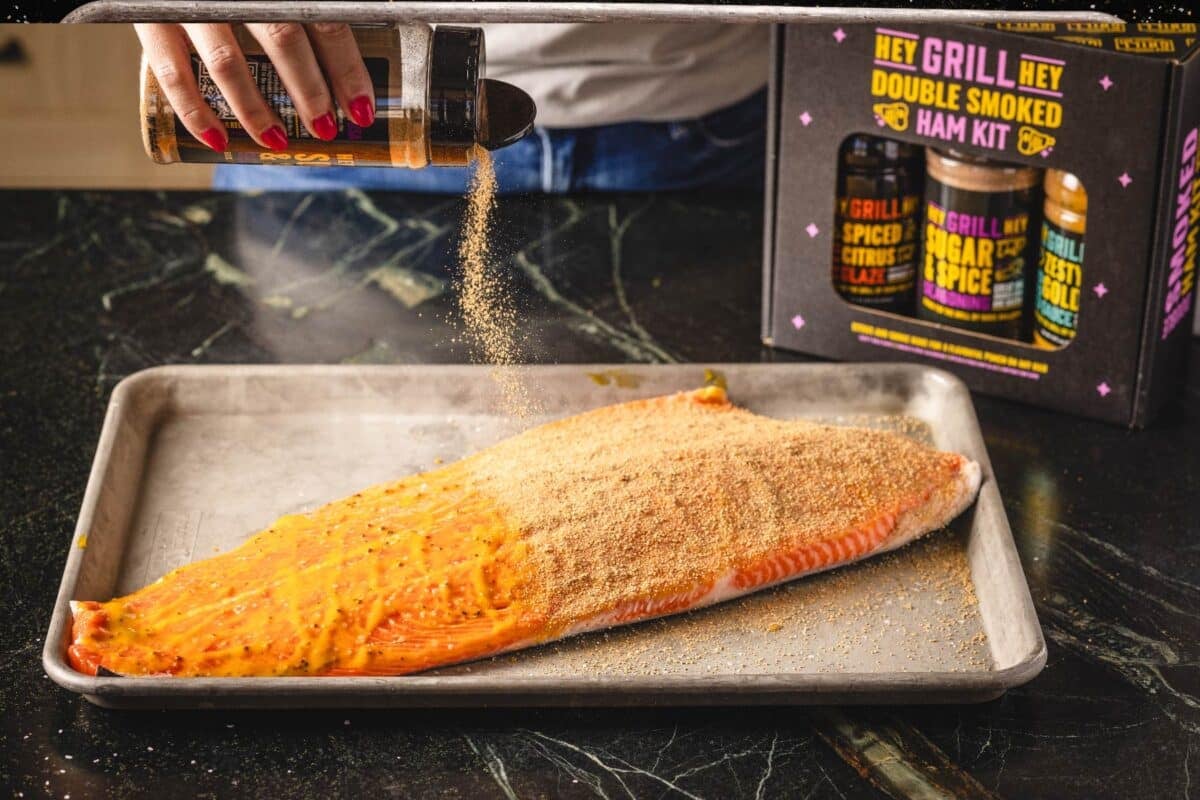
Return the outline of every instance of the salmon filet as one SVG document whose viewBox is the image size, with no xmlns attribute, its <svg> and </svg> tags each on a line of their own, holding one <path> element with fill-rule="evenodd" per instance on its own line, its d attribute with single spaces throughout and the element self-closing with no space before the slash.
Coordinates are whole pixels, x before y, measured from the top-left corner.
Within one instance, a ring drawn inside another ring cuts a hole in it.
<svg viewBox="0 0 1200 800">
<path fill-rule="evenodd" d="M 230 552 L 178 568 L 147 587 L 107 602 L 75 601 L 68 653 L 73 668 L 88 674 L 211 676 L 400 675 L 547 642 L 565 636 L 699 608 L 893 549 L 945 525 L 972 503 L 980 482 L 980 465 L 958 454 L 937 451 L 895 433 L 766 418 L 733 406 L 719 387 L 605 407 L 531 429 L 445 467 L 377 486 L 303 514 L 286 515 Z"/>
</svg>

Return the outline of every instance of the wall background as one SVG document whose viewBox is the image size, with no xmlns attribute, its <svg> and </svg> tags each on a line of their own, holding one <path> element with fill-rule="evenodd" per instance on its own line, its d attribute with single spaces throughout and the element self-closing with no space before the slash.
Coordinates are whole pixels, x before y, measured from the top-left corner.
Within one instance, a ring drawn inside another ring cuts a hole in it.
<svg viewBox="0 0 1200 800">
<path fill-rule="evenodd" d="M 0 188 L 206 188 L 210 183 L 211 167 L 187 165 L 158 166 L 144 153 L 138 121 L 140 46 L 130 25 L 6 25 L 0 25 Z"/>
</svg>

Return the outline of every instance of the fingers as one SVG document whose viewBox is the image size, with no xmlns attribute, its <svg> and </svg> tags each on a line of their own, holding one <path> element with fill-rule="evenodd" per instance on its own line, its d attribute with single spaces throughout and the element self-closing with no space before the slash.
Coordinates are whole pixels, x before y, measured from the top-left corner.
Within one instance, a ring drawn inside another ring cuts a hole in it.
<svg viewBox="0 0 1200 800">
<path fill-rule="evenodd" d="M 338 104 L 355 123 L 362 127 L 369 127 L 375 120 L 375 97 L 371 81 L 356 41 L 348 25 L 339 23 L 313 23 L 306 26 L 312 47 L 336 98 Z"/>
<path fill-rule="evenodd" d="M 337 136 L 337 128 L 332 97 L 303 26 L 296 23 L 247 23 L 245 27 L 260 44 L 273 64 L 305 127 L 318 138 L 328 142 Z"/>
<path fill-rule="evenodd" d="M 248 134 L 261 145 L 273 150 L 285 150 L 288 146 L 287 135 L 278 116 L 270 109 L 251 77 L 247 63 L 231 27 L 227 24 L 187 23 L 183 27 L 217 87 Z"/>
<path fill-rule="evenodd" d="M 213 110 L 201 95 L 193 71 L 190 53 L 184 31 L 176 24 L 155 23 L 134 25 L 149 66 L 173 110 L 189 133 L 217 152 L 224 152 L 228 145 L 228 137 L 224 127 Z"/>
<path fill-rule="evenodd" d="M 220 153 L 228 147 L 228 132 L 202 94 L 193 71 L 189 39 L 211 79 L 244 129 L 260 145 L 279 151 L 289 147 L 285 127 L 257 89 L 232 28 L 227 24 L 135 24 L 149 64 L 167 99 L 188 132 Z M 272 62 L 305 127 L 317 138 L 330 142 L 338 133 L 333 99 L 361 127 L 371 126 L 376 116 L 375 98 L 371 80 L 348 24 L 316 23 L 305 26 L 294 23 L 250 23 L 245 26 Z"/>
</svg>

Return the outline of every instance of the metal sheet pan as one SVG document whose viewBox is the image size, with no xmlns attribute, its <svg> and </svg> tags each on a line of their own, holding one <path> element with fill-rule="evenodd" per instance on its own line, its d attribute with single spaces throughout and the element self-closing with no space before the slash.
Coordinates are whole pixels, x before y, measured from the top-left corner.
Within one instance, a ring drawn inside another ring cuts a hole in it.
<svg viewBox="0 0 1200 800">
<path fill-rule="evenodd" d="M 711 365 L 739 404 L 770 416 L 889 426 L 980 461 L 985 478 L 978 501 L 948 529 L 892 554 L 695 613 L 580 637 L 530 650 L 417 675 L 387 678 L 276 678 L 220 679 L 92 677 L 76 673 L 64 659 L 72 599 L 103 599 L 137 589 L 179 565 L 231 548 L 281 514 L 307 509 L 370 485 L 455 459 L 535 423 L 615 402 L 696 387 L 706 380 L 705 366 L 540 366 L 523 368 L 521 378 L 537 389 L 545 415 L 517 421 L 498 410 L 491 368 L 474 366 L 171 366 L 142 371 L 122 381 L 112 395 L 45 646 L 44 666 L 51 679 L 101 705 L 120 707 L 233 707 L 565 705 L 902 702 L 964 702 L 991 699 L 1038 674 L 1047 653 L 969 397 L 959 379 L 937 370 L 907 365 Z"/>
<path fill-rule="evenodd" d="M 173 0 L 94 0 L 68 13 L 63 22 L 273 21 L 308 22 L 323 20 L 352 23 L 393 22 L 468 23 L 491 22 L 682 22 L 771 23 L 831 22 L 852 23 L 889 22 L 975 23 L 1001 21 L 1120 21 L 1116 16 L 1094 11 L 993 10 L 945 8 L 931 2 L 927 8 L 867 8 L 773 5 L 720 5 L 693 3 L 612 2 L 533 2 L 488 1 L 464 3 L 459 0 L 412 0 L 384 3 L 371 0 Z"/>
</svg>

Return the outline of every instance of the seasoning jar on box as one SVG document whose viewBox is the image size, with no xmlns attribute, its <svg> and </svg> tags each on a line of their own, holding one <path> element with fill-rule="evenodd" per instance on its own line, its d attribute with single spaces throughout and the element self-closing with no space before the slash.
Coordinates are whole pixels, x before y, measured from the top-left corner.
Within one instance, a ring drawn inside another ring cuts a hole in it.
<svg viewBox="0 0 1200 800">
<path fill-rule="evenodd" d="M 861 134 L 847 138 L 841 148 L 837 188 L 832 279 L 837 292 L 848 302 L 904 314 L 912 314 L 921 210 L 921 189 L 923 177 L 923 159 L 920 147 L 885 138 Z"/>
<path fill-rule="evenodd" d="M 338 135 L 331 141 L 318 140 L 305 130 L 275 68 L 258 43 L 241 28 L 237 33 L 254 81 L 267 102 L 283 122 L 291 145 L 285 151 L 270 151 L 259 146 L 242 128 L 197 55 L 191 55 L 194 75 L 201 92 L 227 130 L 229 144 L 225 153 L 217 153 L 190 136 L 169 104 L 144 58 L 141 68 L 141 120 L 144 145 L 150 157 L 159 163 L 202 162 L 307 166 L 392 167 L 412 168 L 468 164 L 476 144 L 492 151 L 520 139 L 532 129 L 536 109 L 531 98 L 518 87 L 485 77 L 484 33 L 480 28 L 415 24 L 392 25 L 352 28 L 376 95 L 376 117 L 369 127 L 359 127 L 338 108 L 336 116 Z"/>
<path fill-rule="evenodd" d="M 1033 343 L 1042 349 L 1056 349 L 1067 345 L 1074 338 L 1078 323 L 1086 227 L 1087 193 L 1078 177 L 1071 173 L 1055 169 L 1047 169 L 1044 183 L 1044 217 L 1041 234 L 1041 249 L 1034 292 Z"/>
<path fill-rule="evenodd" d="M 924 258 L 918 283 L 917 317 L 927 320 L 1010 339 L 1023 339 L 1026 329 L 1026 274 L 1032 264 L 1031 251 L 1040 197 L 1041 171 L 1035 168 L 999 162 L 954 151 L 926 150 Z"/>
</svg>

